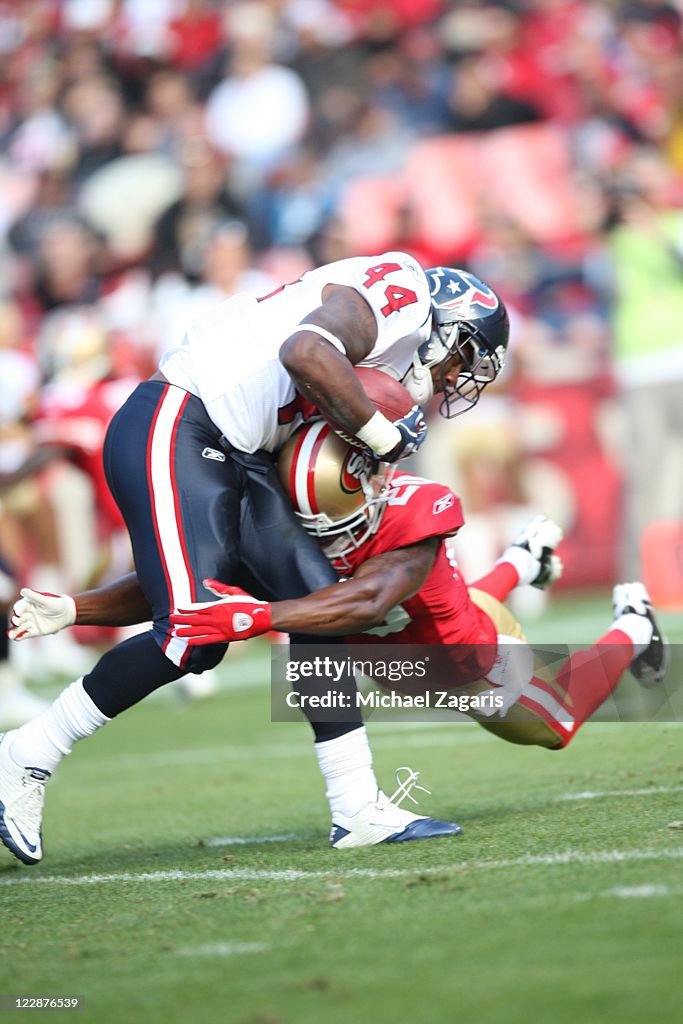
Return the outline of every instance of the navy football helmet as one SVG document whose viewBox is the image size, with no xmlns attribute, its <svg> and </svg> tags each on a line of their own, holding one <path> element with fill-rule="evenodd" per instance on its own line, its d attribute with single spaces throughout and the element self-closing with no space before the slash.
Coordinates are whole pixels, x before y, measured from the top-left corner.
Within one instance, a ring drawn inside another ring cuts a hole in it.
<svg viewBox="0 0 683 1024">
<path fill-rule="evenodd" d="M 417 403 L 422 406 L 432 397 L 434 390 L 431 368 L 440 365 L 440 391 L 443 397 L 439 409 L 441 415 L 450 418 L 460 414 L 476 404 L 484 388 L 497 378 L 503 367 L 509 339 L 509 319 L 503 302 L 491 288 L 467 271 L 444 267 L 425 269 L 432 301 L 432 326 L 430 338 L 419 347 L 413 359 L 413 364 L 401 381 Z M 445 378 L 450 358 L 459 354 L 464 364 L 454 385 L 448 384 Z"/>
</svg>

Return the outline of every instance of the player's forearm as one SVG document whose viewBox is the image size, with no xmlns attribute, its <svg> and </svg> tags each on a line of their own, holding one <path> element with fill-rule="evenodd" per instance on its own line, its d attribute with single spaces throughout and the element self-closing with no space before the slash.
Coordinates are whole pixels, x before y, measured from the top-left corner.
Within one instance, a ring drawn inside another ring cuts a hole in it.
<svg viewBox="0 0 683 1024">
<path fill-rule="evenodd" d="M 176 635 L 193 645 L 231 642 L 261 635 L 272 629 L 284 632 L 320 635 L 342 635 L 365 631 L 384 622 L 390 610 L 417 592 L 424 583 L 434 563 L 439 540 L 432 538 L 417 544 L 379 555 L 362 565 L 353 578 L 323 589 L 300 599 L 271 603 L 257 599 L 236 586 L 208 579 L 203 584 L 221 599 L 176 609 L 169 617 Z"/>
<path fill-rule="evenodd" d="M 323 303 L 303 319 L 299 327 L 283 344 L 280 351 L 280 358 L 300 393 L 319 408 L 325 417 L 332 420 L 343 430 L 354 435 L 373 415 L 375 410 L 357 379 L 352 366 L 362 361 L 372 349 L 377 338 L 377 325 L 374 314 L 365 299 L 353 288 L 329 284 L 323 290 Z M 320 329 L 322 335 L 311 329 L 313 324 Z"/>
<path fill-rule="evenodd" d="M 284 632 L 306 632 L 316 635 L 341 635 L 362 632 L 382 624 L 390 610 L 419 591 L 431 571 L 439 543 L 438 538 L 432 538 L 415 545 L 382 554 L 362 565 L 353 578 L 320 590 L 304 598 L 271 604 L 272 628 Z"/>
<path fill-rule="evenodd" d="M 303 331 L 293 336 L 292 343 L 283 346 L 282 361 L 293 380 L 298 391 L 318 408 L 325 418 L 332 421 L 343 430 L 353 435 L 366 424 L 376 411 L 362 388 L 349 360 L 318 335 Z"/>
<path fill-rule="evenodd" d="M 362 632 L 382 623 L 391 607 L 405 598 L 405 586 L 386 584 L 381 578 L 351 579 L 326 588 L 300 599 L 276 602 L 271 605 L 272 619 L 272 630 L 289 633 L 306 633 L 314 635 L 342 635 Z"/>
<path fill-rule="evenodd" d="M 106 586 L 74 595 L 77 608 L 76 625 L 127 626 L 149 621 L 152 617 L 152 611 L 141 589 L 136 573 L 131 573 Z"/>
</svg>

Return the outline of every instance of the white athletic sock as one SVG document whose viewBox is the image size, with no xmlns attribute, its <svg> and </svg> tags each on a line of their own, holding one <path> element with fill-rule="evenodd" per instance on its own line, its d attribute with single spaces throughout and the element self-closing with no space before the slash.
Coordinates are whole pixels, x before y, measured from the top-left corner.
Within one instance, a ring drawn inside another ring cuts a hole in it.
<svg viewBox="0 0 683 1024">
<path fill-rule="evenodd" d="M 646 616 L 633 613 L 626 613 L 615 620 L 610 628 L 621 630 L 630 638 L 634 646 L 634 659 L 647 649 L 652 639 L 653 629 L 652 624 Z"/>
<path fill-rule="evenodd" d="M 378 786 L 372 766 L 372 756 L 367 737 L 366 728 L 362 726 L 337 738 L 314 744 L 320 769 L 326 782 L 326 792 L 333 818 L 337 814 L 349 817 L 354 815 L 364 806 L 377 798 Z"/>
<path fill-rule="evenodd" d="M 81 677 L 65 689 L 48 709 L 30 722 L 16 730 L 12 737 L 10 752 L 12 759 L 24 767 L 35 767 L 52 773 L 63 757 L 71 753 L 72 744 L 78 740 L 90 735 L 110 721 L 96 706 L 83 687 L 83 681 Z"/>
<path fill-rule="evenodd" d="M 506 562 L 512 565 L 515 569 L 519 577 L 519 581 L 518 586 L 526 585 L 530 584 L 538 575 L 542 564 L 527 549 L 514 545 L 510 545 L 503 553 L 496 563 Z"/>
</svg>

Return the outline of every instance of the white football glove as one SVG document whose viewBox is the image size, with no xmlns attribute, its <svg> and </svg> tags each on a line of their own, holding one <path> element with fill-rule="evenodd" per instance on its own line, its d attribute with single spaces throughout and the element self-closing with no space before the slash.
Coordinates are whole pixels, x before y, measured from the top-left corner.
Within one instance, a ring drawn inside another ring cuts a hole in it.
<svg viewBox="0 0 683 1024">
<path fill-rule="evenodd" d="M 563 536 L 563 530 L 558 524 L 543 515 L 539 515 L 524 527 L 505 551 L 499 561 L 511 562 L 517 570 L 520 578 L 520 584 L 529 584 L 543 590 L 561 578 L 564 566 L 559 556 L 554 553 Z"/>
<path fill-rule="evenodd" d="M 19 640 L 56 633 L 74 624 L 77 613 L 76 601 L 70 595 L 64 594 L 57 595 L 24 588 L 20 592 L 20 598 L 14 605 L 10 619 L 11 625 L 7 635 L 10 640 Z"/>
</svg>

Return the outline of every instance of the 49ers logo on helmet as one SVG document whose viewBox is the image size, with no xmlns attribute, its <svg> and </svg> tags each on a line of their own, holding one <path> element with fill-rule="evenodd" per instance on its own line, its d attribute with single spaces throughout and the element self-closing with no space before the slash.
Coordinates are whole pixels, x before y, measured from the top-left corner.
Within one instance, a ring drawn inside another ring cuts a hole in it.
<svg viewBox="0 0 683 1024">
<path fill-rule="evenodd" d="M 350 450 L 344 459 L 340 469 L 340 483 L 343 491 L 350 494 L 356 493 L 361 490 L 361 477 L 370 475 L 372 471 L 372 459 L 364 453 L 356 450 Z"/>
<path fill-rule="evenodd" d="M 473 275 L 465 271 L 448 269 L 447 277 L 437 272 L 431 274 L 431 296 L 439 308 L 455 310 L 459 317 L 466 318 L 484 316 L 498 308 L 499 301 L 493 290 Z"/>
</svg>

